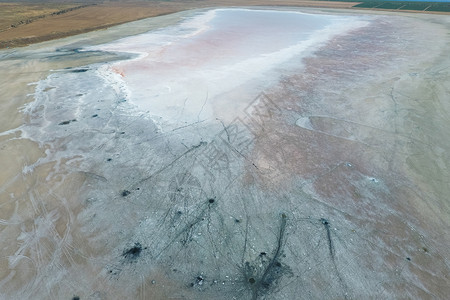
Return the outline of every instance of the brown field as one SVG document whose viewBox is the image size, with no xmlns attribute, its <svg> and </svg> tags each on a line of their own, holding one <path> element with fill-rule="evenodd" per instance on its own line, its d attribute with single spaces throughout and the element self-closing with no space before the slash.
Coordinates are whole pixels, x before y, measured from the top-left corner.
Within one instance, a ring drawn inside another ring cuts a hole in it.
<svg viewBox="0 0 450 300">
<path fill-rule="evenodd" d="M 50 16 L 53 13 L 64 10 L 76 7 L 78 5 L 72 4 L 28 4 L 6 3 L 0 3 L 0 32 L 2 32 L 17 27 L 44 17 Z"/>
<path fill-rule="evenodd" d="M 329 8 L 350 8 L 358 3 L 352 2 L 330 2 L 324 1 L 280 0 L 271 1 L 263 0 L 232 1 L 214 0 L 212 1 L 190 1 L 150 2 L 102 3 L 79 8 L 81 4 L 22 4 L 0 3 L 0 48 L 23 46 L 33 43 L 45 41 L 105 28 L 116 25 L 149 17 L 167 14 L 189 9 L 224 5 L 231 6 L 266 5 L 314 7 Z M 77 8 L 64 13 L 51 15 L 53 13 L 72 8 Z"/>
</svg>

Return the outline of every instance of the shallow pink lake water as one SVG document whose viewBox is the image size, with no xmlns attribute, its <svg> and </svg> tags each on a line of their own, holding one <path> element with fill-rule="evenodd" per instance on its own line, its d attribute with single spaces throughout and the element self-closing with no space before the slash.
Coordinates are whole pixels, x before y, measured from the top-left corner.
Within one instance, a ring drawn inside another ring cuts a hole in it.
<svg viewBox="0 0 450 300">
<path fill-rule="evenodd" d="M 290 60 L 295 57 L 303 57 L 336 35 L 367 24 L 362 18 L 349 16 L 344 17 L 284 11 L 237 9 L 217 9 L 197 14 L 172 27 L 127 38 L 99 47 L 104 50 L 137 53 L 137 58 L 112 64 L 109 70 L 119 74 L 118 80 L 123 82 L 129 92 L 130 100 L 153 115 L 162 118 L 164 122 L 183 124 L 205 119 L 226 118 L 226 114 L 235 115 L 232 102 L 222 103 L 217 99 L 245 85 L 247 90 L 254 88 L 263 88 L 275 83 L 284 72 L 299 65 L 290 66 Z"/>
</svg>

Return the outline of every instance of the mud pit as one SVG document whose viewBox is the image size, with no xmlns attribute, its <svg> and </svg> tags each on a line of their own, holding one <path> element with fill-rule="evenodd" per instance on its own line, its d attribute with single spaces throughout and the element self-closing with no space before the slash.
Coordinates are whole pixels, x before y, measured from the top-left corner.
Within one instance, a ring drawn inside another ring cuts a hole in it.
<svg viewBox="0 0 450 300">
<path fill-rule="evenodd" d="M 448 16 L 364 15 L 364 26 L 353 26 L 267 69 L 264 78 L 251 76 L 222 92 L 205 96 L 201 87 L 187 92 L 197 100 L 188 110 L 182 103 L 169 103 L 173 109 L 142 107 L 127 78 L 127 58 L 137 59 L 134 54 L 105 52 L 100 44 L 150 27 L 148 19 L 111 30 L 1 53 L 2 70 L 6 70 L 1 103 L 5 110 L 0 143 L 2 166 L 0 226 L 1 250 L 0 292 L 8 299 L 76 299 L 258 299 L 433 298 L 444 299 L 449 293 L 449 237 L 448 169 L 450 141 L 446 134 L 449 127 Z M 160 28 L 189 14 L 158 18 L 153 28 Z M 348 12 L 332 11 L 339 18 L 349 18 Z"/>
</svg>

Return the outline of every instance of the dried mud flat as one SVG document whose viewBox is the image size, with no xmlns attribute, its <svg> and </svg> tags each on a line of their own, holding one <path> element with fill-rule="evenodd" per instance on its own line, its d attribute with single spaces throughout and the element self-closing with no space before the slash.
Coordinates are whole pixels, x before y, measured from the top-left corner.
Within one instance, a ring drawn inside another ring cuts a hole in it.
<svg viewBox="0 0 450 300">
<path fill-rule="evenodd" d="M 232 121 L 212 126 L 197 122 L 164 133 L 147 115 L 123 102 L 122 91 L 108 89 L 88 90 L 82 96 L 77 78 L 81 73 L 86 81 L 95 80 L 95 66 L 102 62 L 123 59 L 125 55 L 94 51 L 80 52 L 80 47 L 171 24 L 187 13 L 129 24 L 100 33 L 94 33 L 17 50 L 0 52 L 2 75 L 0 154 L 0 239 L 2 243 L 0 263 L 0 294 L 7 299 L 64 299 L 73 297 L 83 299 L 274 299 L 445 298 L 449 293 L 449 184 L 450 140 L 447 136 L 449 125 L 449 18 L 445 16 L 415 15 L 378 15 L 367 26 L 334 38 L 306 59 L 289 62 L 297 67 L 284 74 L 278 81 L 257 91 L 237 89 L 226 96 L 250 103 Z M 69 87 L 57 86 L 58 76 L 74 79 Z M 87 104 L 77 105 L 82 97 L 92 99 Z"/>
</svg>

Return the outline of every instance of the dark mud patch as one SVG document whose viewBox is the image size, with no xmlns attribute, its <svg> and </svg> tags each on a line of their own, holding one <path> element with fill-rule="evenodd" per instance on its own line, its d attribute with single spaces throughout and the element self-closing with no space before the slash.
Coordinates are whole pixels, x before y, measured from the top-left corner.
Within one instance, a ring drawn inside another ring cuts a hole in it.
<svg viewBox="0 0 450 300">
<path fill-rule="evenodd" d="M 130 262 L 134 261 L 138 258 L 139 258 L 143 249 L 141 244 L 138 242 L 136 242 L 133 247 L 130 248 L 123 251 L 122 256 L 124 258 L 128 261 Z"/>
<path fill-rule="evenodd" d="M 86 69 L 73 69 L 69 71 L 72 73 L 83 73 L 88 71 L 90 69 L 84 68 Z"/>
<path fill-rule="evenodd" d="M 75 119 L 70 120 L 64 121 L 59 123 L 58 125 L 68 125 L 69 124 L 78 121 Z"/>
</svg>

